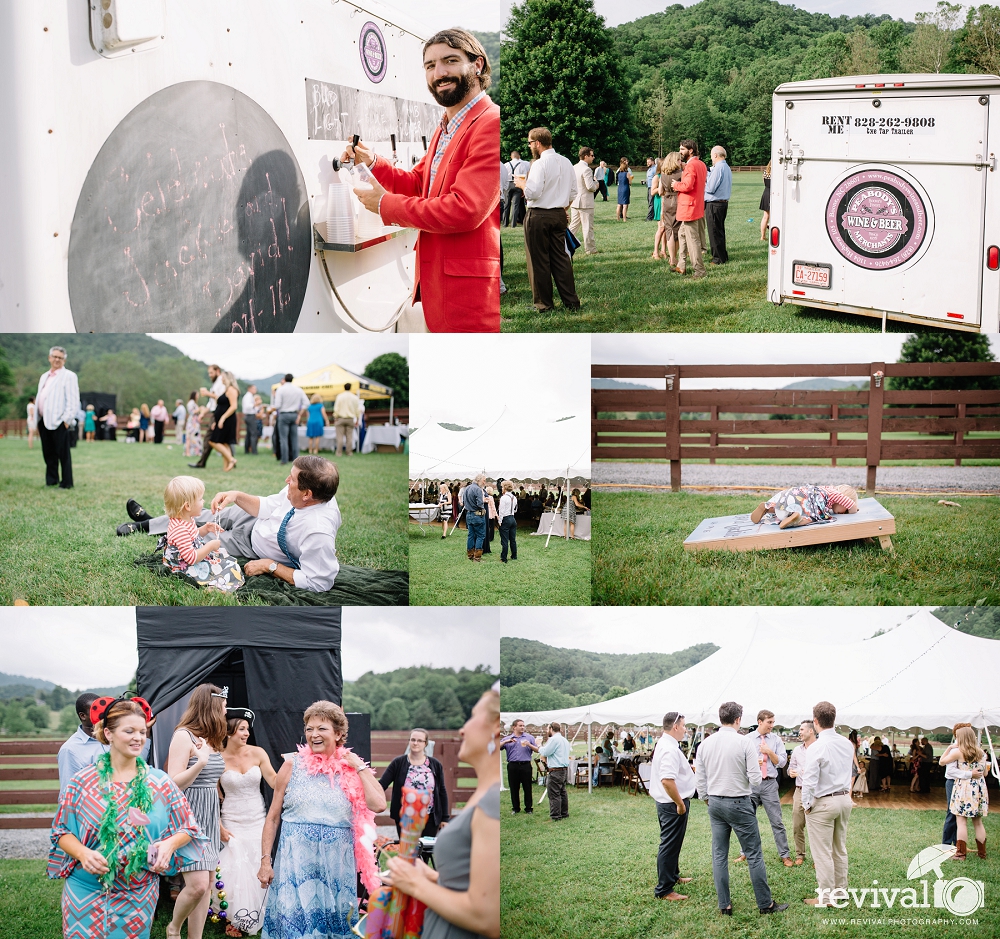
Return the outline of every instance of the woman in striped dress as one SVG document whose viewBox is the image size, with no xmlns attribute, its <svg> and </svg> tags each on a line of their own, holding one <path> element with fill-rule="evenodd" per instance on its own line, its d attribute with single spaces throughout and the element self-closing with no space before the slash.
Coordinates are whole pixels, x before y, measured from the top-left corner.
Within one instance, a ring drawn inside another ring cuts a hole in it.
<svg viewBox="0 0 1000 939">
<path fill-rule="evenodd" d="M 172 736 L 167 763 L 167 772 L 187 799 L 192 811 L 207 839 L 201 859 L 181 868 L 185 886 L 175 901 L 173 917 L 166 931 L 167 939 L 179 939 L 185 918 L 188 923 L 188 939 L 201 939 L 211 898 L 211 884 L 221 848 L 219 781 L 226 768 L 222 753 L 227 728 L 226 715 L 227 691 L 211 684 L 201 684 L 192 692 L 188 706 Z"/>
<path fill-rule="evenodd" d="M 448 524 L 452 516 L 452 494 L 447 483 L 441 483 L 439 489 L 439 494 L 440 516 L 442 523 L 442 538 L 447 537 Z"/>
</svg>

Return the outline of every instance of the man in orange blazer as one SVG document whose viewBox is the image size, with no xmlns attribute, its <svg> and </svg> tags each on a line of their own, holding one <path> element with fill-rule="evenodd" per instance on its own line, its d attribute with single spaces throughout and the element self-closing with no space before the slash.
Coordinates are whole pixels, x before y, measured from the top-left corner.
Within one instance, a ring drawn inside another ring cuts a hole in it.
<svg viewBox="0 0 1000 939">
<path fill-rule="evenodd" d="M 500 110 L 485 93 L 491 82 L 489 60 L 479 40 L 462 29 L 448 29 L 434 35 L 424 47 L 424 67 L 430 93 L 446 109 L 425 155 L 412 170 L 398 169 L 360 143 L 346 148 L 344 160 L 354 159 L 370 166 L 375 180 L 370 190 L 354 190 L 365 207 L 379 214 L 384 223 L 419 229 L 413 302 L 422 301 L 426 325 L 431 332 L 500 332 L 499 146 Z"/>
</svg>

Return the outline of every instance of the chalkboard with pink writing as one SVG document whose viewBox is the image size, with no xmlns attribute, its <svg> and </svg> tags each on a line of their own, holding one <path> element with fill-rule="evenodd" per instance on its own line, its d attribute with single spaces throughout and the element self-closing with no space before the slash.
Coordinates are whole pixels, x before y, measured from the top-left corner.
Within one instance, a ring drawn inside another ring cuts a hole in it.
<svg viewBox="0 0 1000 939">
<path fill-rule="evenodd" d="M 263 108 L 234 88 L 214 82 L 198 81 L 172 85 L 145 99 L 120 122 L 98 153 L 83 185 L 72 225 L 68 263 L 70 301 L 77 331 L 163 331 L 281 332 L 294 330 L 305 292 L 311 260 L 311 227 L 305 181 L 285 136 Z"/>
</svg>

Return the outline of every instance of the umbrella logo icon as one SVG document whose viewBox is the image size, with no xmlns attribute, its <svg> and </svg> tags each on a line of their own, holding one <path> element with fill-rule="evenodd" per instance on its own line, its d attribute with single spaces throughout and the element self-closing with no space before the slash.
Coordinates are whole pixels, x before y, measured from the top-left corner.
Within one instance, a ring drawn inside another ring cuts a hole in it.
<svg viewBox="0 0 1000 939">
<path fill-rule="evenodd" d="M 952 845 L 938 844 L 924 849 L 912 859 L 907 872 L 907 880 L 923 877 L 932 872 L 937 876 L 934 885 L 934 907 L 946 909 L 955 916 L 967 917 L 985 905 L 985 891 L 983 882 L 966 877 L 962 877 L 946 880 L 941 869 L 941 864 L 955 855 L 957 848 Z"/>
</svg>

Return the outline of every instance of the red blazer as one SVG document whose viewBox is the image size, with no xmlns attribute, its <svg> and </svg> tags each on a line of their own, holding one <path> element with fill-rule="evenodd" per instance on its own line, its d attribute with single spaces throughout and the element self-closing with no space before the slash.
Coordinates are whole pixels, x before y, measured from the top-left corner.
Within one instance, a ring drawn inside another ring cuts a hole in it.
<svg viewBox="0 0 1000 939">
<path fill-rule="evenodd" d="M 418 229 L 414 302 L 421 299 L 428 329 L 433 332 L 500 332 L 500 297 L 499 164 L 500 108 L 485 96 L 466 116 L 442 157 L 433 185 L 429 190 L 430 168 L 442 129 L 436 129 L 427 153 L 412 170 L 398 169 L 379 157 L 371 171 L 388 193 L 381 200 L 380 213 L 384 222 Z"/>
<path fill-rule="evenodd" d="M 698 157 L 691 157 L 684 166 L 681 180 L 673 183 L 674 190 L 678 193 L 676 218 L 681 221 L 694 221 L 704 216 L 704 196 L 707 174 L 706 165 Z"/>
</svg>

